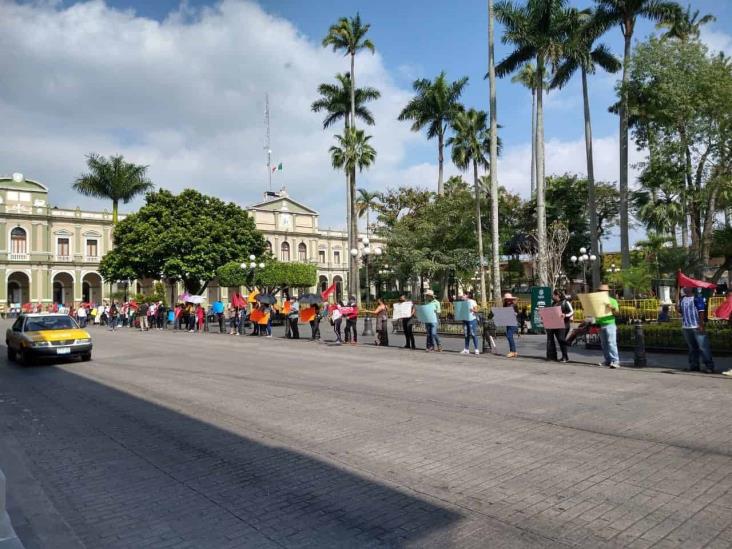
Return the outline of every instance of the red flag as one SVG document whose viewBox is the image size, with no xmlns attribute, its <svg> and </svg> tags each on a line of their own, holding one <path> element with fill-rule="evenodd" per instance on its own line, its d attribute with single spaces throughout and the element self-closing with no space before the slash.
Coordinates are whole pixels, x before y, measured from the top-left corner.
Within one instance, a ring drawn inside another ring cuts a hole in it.
<svg viewBox="0 0 732 549">
<path fill-rule="evenodd" d="M 246 302 L 239 292 L 235 292 L 237 293 L 234 293 L 231 300 L 232 304 L 233 307 L 238 308 L 245 308 L 246 306 Z"/>
<path fill-rule="evenodd" d="M 683 288 L 690 287 L 701 288 L 716 289 L 717 284 L 700 280 L 694 279 L 685 275 L 679 270 L 677 273 L 677 283 L 679 287 Z"/>
<path fill-rule="evenodd" d="M 336 283 L 334 283 L 324 291 L 321 293 L 321 297 L 325 300 L 327 300 L 329 295 L 335 291 L 336 289 Z"/>
</svg>

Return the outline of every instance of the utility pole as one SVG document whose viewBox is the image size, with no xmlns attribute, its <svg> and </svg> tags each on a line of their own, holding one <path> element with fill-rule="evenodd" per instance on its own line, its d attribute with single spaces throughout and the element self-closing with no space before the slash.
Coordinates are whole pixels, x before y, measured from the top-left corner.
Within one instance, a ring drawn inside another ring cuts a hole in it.
<svg viewBox="0 0 732 549">
<path fill-rule="evenodd" d="M 267 92 L 265 95 L 265 114 L 266 136 L 266 141 L 265 148 L 267 156 L 268 187 L 268 191 L 272 192 L 272 178 L 271 157 L 272 149 L 271 151 L 270 128 L 270 114 L 269 97 Z"/>
</svg>

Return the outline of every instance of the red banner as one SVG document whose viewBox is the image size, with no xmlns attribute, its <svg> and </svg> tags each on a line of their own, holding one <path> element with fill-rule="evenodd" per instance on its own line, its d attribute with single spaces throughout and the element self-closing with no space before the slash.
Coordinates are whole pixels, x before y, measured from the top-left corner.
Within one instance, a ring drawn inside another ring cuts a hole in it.
<svg viewBox="0 0 732 549">
<path fill-rule="evenodd" d="M 691 278 L 684 274 L 680 271 L 677 271 L 677 283 L 679 287 L 684 288 L 690 287 L 697 288 L 701 288 L 716 289 L 717 285 L 716 283 L 708 282 Z"/>
<path fill-rule="evenodd" d="M 245 308 L 247 304 L 246 300 L 242 297 L 240 293 L 237 292 L 232 295 L 231 302 L 233 307 L 238 308 Z"/>
<path fill-rule="evenodd" d="M 321 297 L 325 300 L 327 300 L 329 295 L 335 291 L 336 289 L 336 283 L 334 283 L 324 291 L 321 293 Z"/>
</svg>

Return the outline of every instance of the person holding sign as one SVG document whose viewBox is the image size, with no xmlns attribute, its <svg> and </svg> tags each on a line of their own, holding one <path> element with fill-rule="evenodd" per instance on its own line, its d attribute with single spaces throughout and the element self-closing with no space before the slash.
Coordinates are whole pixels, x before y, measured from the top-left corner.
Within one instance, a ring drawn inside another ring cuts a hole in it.
<svg viewBox="0 0 732 549">
<path fill-rule="evenodd" d="M 320 341 L 320 328 L 319 328 L 321 317 L 320 310 L 320 306 L 317 304 L 312 304 L 310 308 L 314 310 L 313 318 L 309 322 L 311 329 L 311 341 Z"/>
<path fill-rule="evenodd" d="M 503 295 L 503 308 L 508 307 L 512 308 L 516 317 L 516 322 L 512 325 L 506 325 L 506 336 L 509 346 L 509 352 L 506 356 L 509 358 L 514 358 L 518 357 L 515 339 L 518 329 L 518 320 L 517 322 L 518 309 L 516 303 L 517 298 L 508 292 Z"/>
<path fill-rule="evenodd" d="M 566 340 L 566 335 L 568 330 L 569 320 L 568 316 L 573 314 L 571 306 L 562 291 L 554 290 L 552 297 L 552 307 L 540 310 L 540 314 L 544 313 L 548 315 L 550 309 L 557 310 L 556 319 L 558 322 L 557 326 L 551 324 L 549 317 L 542 316 L 543 323 L 546 331 L 547 339 L 547 360 L 553 361 L 557 361 L 557 342 L 561 352 L 561 358 L 560 362 L 565 363 L 569 362 Z"/>
<path fill-rule="evenodd" d="M 468 293 L 466 297 L 458 294 L 458 299 L 466 304 L 456 307 L 455 316 L 456 320 L 462 320 L 464 333 L 464 348 L 461 354 L 470 354 L 470 342 L 472 338 L 475 355 L 479 355 L 480 351 L 478 346 L 477 327 L 477 318 L 478 308 L 477 303 L 472 297 L 472 293 Z M 458 313 L 458 308 L 461 311 Z"/>
<path fill-rule="evenodd" d="M 411 301 L 407 301 L 405 295 L 400 295 L 399 300 L 402 309 L 407 309 L 407 314 L 401 313 L 403 315 L 401 318 L 403 330 L 405 338 L 405 343 L 404 348 L 414 350 L 416 347 L 413 331 L 414 318 L 415 314 L 415 309 L 413 304 Z"/>
<path fill-rule="evenodd" d="M 613 312 L 619 310 L 619 305 L 617 301 L 609 295 L 610 289 L 607 284 L 602 284 L 595 293 L 580 295 L 584 310 L 586 316 L 594 316 L 596 324 L 600 327 L 600 339 L 604 357 L 604 361 L 600 365 L 607 366 L 613 369 L 620 368 L 620 362 L 617 344 L 617 329 Z"/>
<path fill-rule="evenodd" d="M 429 352 L 435 351 L 442 352 L 442 348 L 440 342 L 437 331 L 439 315 L 441 312 L 441 305 L 435 298 L 434 292 L 430 289 L 425 292 L 426 303 L 417 309 L 419 320 L 423 322 L 426 330 L 426 351 Z"/>
<path fill-rule="evenodd" d="M 377 301 L 377 306 L 373 313 L 376 318 L 376 335 L 377 333 L 375 344 L 378 346 L 389 346 L 388 337 L 388 308 L 383 299 L 379 298 Z"/>
</svg>

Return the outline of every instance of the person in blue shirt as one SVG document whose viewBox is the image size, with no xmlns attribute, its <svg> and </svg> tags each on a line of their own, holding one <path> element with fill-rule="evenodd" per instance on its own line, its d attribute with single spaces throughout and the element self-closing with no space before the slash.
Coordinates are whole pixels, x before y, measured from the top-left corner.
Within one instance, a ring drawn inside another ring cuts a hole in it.
<svg viewBox="0 0 732 549">
<path fill-rule="evenodd" d="M 714 363 L 712 358 L 710 341 L 704 330 L 704 302 L 696 299 L 692 288 L 683 288 L 683 297 L 680 291 L 678 308 L 682 318 L 682 331 L 689 350 L 689 365 L 686 371 L 700 371 L 700 355 L 704 363 L 706 373 L 714 373 L 715 369 Z"/>
<path fill-rule="evenodd" d="M 212 312 L 215 316 L 220 328 L 220 333 L 224 333 L 224 310 L 225 310 L 223 302 L 218 298 L 212 305 Z"/>
</svg>

